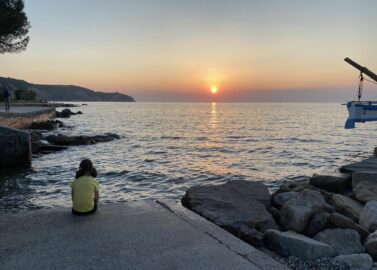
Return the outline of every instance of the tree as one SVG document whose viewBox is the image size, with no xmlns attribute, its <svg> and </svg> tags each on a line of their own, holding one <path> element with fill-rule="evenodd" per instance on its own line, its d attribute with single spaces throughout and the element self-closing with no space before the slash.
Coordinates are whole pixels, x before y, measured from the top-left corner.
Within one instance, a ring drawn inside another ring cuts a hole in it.
<svg viewBox="0 0 377 270">
<path fill-rule="evenodd" d="M 36 97 L 36 92 L 29 90 L 18 89 L 14 91 L 15 99 L 18 100 L 23 100 L 34 101 Z"/>
<path fill-rule="evenodd" d="M 29 41 L 28 31 L 30 27 L 27 16 L 24 11 L 24 0 L 0 0 L 0 54 L 9 53 L 18 53 L 26 49 Z"/>
<path fill-rule="evenodd" d="M 0 102 L 4 101 L 4 97 L 5 87 L 4 86 L 0 86 Z"/>
</svg>

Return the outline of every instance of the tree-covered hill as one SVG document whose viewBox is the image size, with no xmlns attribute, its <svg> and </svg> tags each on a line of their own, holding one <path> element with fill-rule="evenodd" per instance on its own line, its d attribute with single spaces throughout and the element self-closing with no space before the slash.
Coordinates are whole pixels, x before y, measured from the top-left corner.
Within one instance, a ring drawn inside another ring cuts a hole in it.
<svg viewBox="0 0 377 270">
<path fill-rule="evenodd" d="M 97 92 L 83 87 L 72 85 L 49 85 L 35 84 L 29 83 L 25 81 L 16 79 L 0 77 L 0 86 L 8 86 L 12 89 L 18 89 L 31 90 L 35 91 L 37 95 L 36 98 L 37 100 L 60 101 L 103 101 L 126 102 L 135 102 L 134 98 L 128 95 L 116 92 L 111 93 L 105 92 Z"/>
</svg>

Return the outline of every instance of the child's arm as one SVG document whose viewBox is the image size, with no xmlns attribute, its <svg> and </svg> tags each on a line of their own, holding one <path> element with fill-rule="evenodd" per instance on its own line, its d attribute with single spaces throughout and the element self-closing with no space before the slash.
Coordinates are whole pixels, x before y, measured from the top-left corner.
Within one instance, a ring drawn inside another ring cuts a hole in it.
<svg viewBox="0 0 377 270">
<path fill-rule="evenodd" d="M 99 191 L 95 191 L 94 194 L 94 201 L 97 202 L 99 201 Z"/>
</svg>

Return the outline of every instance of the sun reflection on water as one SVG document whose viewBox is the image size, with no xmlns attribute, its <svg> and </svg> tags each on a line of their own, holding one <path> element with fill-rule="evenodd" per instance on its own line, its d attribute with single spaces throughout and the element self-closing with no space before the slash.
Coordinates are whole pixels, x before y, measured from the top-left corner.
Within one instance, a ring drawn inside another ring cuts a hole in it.
<svg viewBox="0 0 377 270">
<path fill-rule="evenodd" d="M 216 128 L 218 127 L 217 110 L 217 106 L 216 102 L 212 102 L 211 107 L 210 125 L 210 128 Z"/>
</svg>

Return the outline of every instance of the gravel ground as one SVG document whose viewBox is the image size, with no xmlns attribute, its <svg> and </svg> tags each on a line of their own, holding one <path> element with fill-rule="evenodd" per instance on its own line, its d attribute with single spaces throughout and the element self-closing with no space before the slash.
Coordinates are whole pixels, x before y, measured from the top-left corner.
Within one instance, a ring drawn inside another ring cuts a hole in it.
<svg viewBox="0 0 377 270">
<path fill-rule="evenodd" d="M 328 258 L 324 258 L 313 260 L 303 260 L 296 257 L 290 256 L 292 257 L 282 258 L 276 258 L 278 261 L 286 265 L 290 268 L 294 270 L 360 270 L 360 268 L 354 267 L 352 267 L 347 264 L 335 262 L 332 259 Z"/>
</svg>

